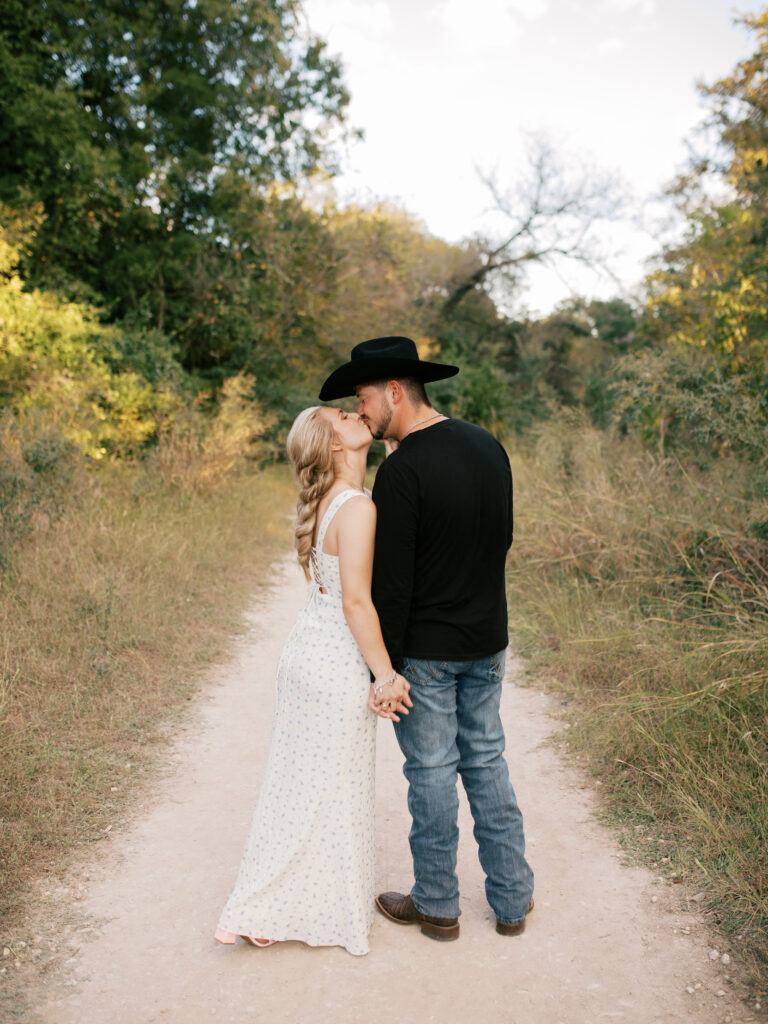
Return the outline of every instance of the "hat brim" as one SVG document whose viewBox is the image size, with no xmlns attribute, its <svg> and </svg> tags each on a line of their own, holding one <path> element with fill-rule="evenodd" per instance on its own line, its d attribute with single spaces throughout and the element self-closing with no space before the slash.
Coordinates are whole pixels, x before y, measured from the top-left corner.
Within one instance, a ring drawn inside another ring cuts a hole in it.
<svg viewBox="0 0 768 1024">
<path fill-rule="evenodd" d="M 319 395 L 320 401 L 328 401 L 355 395 L 355 387 L 362 384 L 382 379 L 393 380 L 412 376 L 425 384 L 454 376 L 459 372 L 459 367 L 448 364 L 433 363 L 423 360 L 367 357 L 353 360 L 336 369 L 326 380 L 322 386 Z"/>
</svg>

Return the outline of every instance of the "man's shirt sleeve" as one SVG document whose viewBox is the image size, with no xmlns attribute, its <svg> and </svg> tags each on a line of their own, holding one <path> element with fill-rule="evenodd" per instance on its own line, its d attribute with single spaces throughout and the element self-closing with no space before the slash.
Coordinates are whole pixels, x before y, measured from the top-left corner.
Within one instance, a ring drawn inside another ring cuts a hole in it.
<svg viewBox="0 0 768 1024">
<path fill-rule="evenodd" d="M 394 453 L 379 467 L 372 494 L 377 510 L 373 581 L 373 599 L 380 620 L 384 641 L 393 664 L 398 666 L 402 659 L 414 585 L 416 544 L 419 518 L 419 483 L 414 470 Z"/>
</svg>

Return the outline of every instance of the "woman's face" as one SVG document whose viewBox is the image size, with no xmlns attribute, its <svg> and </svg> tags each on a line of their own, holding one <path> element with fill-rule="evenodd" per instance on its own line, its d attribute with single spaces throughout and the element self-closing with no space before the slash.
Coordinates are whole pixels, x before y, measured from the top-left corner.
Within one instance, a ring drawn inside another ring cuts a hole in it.
<svg viewBox="0 0 768 1024">
<path fill-rule="evenodd" d="M 331 423 L 339 443 L 346 449 L 356 450 L 365 447 L 369 447 L 373 439 L 370 430 L 357 413 L 347 412 L 341 409 L 332 407 L 322 407 L 320 414 Z"/>
</svg>

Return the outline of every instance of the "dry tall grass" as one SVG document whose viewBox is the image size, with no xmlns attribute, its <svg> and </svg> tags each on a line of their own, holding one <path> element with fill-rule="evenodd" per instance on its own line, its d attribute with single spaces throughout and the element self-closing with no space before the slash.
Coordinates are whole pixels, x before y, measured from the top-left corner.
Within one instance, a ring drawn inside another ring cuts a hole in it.
<svg viewBox="0 0 768 1024">
<path fill-rule="evenodd" d="M 736 462 L 694 470 L 568 419 L 543 428 L 536 440 L 513 456 L 516 490 L 516 537 L 510 564 L 511 626 L 523 651 L 577 702 L 569 740 L 603 777 L 614 808 L 619 810 L 652 860 L 663 863 L 677 879 L 695 882 L 742 960 L 748 961 L 757 991 L 768 989 L 768 632 L 768 500 L 757 495 L 755 470 Z"/>
<path fill-rule="evenodd" d="M 224 488 L 200 491 L 167 486 L 157 468 L 113 467 L 76 473 L 70 480 L 66 511 L 57 519 L 44 516 L 17 546 L 0 595 L 0 794 L 3 803 L 0 818 L 0 911 L 11 911 L 25 880 L 76 843 L 98 839 L 119 814 L 124 796 L 149 762 L 175 713 L 194 689 L 199 669 L 221 651 L 228 636 L 239 628 L 241 614 L 277 553 L 289 550 L 292 539 L 288 519 L 295 491 L 288 469 L 278 467 L 259 472 L 248 468 L 229 474 Z"/>
</svg>

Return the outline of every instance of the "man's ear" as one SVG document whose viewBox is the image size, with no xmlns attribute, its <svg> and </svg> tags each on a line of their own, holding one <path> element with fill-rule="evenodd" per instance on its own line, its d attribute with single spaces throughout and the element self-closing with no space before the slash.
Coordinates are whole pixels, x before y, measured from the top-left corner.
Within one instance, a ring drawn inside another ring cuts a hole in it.
<svg viewBox="0 0 768 1024">
<path fill-rule="evenodd" d="M 395 380 L 390 380 L 387 385 L 387 389 L 390 395 L 393 404 L 399 404 L 403 397 L 403 390 L 399 381 Z"/>
</svg>

